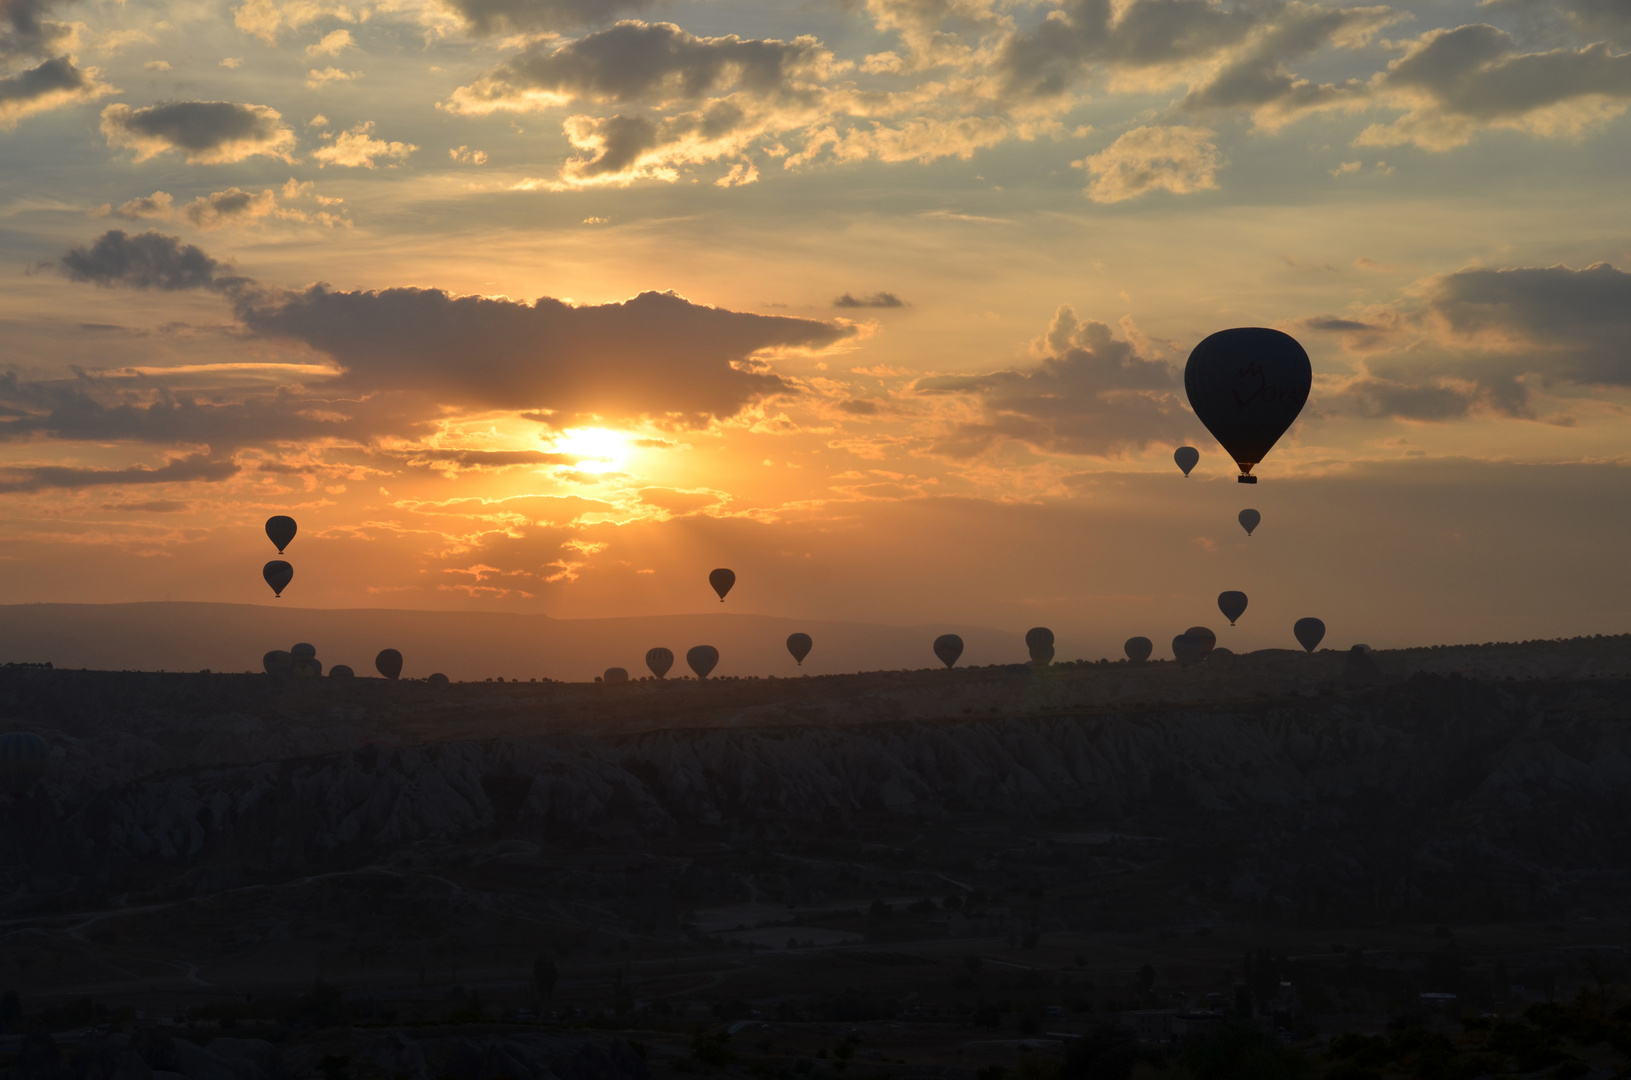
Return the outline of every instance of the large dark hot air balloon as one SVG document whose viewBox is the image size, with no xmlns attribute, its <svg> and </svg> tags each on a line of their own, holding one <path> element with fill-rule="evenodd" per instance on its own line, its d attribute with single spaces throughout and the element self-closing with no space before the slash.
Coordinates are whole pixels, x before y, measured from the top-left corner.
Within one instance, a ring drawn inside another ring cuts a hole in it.
<svg viewBox="0 0 1631 1080">
<path fill-rule="evenodd" d="M 440 689 L 449 686 L 449 679 L 444 673 L 436 672 L 428 676 L 426 680 L 428 686 L 434 689 Z"/>
<path fill-rule="evenodd" d="M 800 633 L 794 633 L 787 638 L 786 647 L 798 665 L 802 666 L 802 661 L 810 652 L 813 646 L 812 638 L 808 634 Z"/>
<path fill-rule="evenodd" d="M 44 776 L 49 766 L 49 746 L 43 738 L 30 732 L 10 732 L 0 736 L 0 788 L 13 795 L 22 795 Z"/>
<path fill-rule="evenodd" d="M 1185 633 L 1201 641 L 1203 645 L 1202 658 L 1216 646 L 1216 634 L 1208 628 L 1201 626 L 1192 626 L 1185 631 Z"/>
<path fill-rule="evenodd" d="M 699 645 L 688 650 L 686 657 L 688 665 L 699 679 L 706 679 L 711 672 L 717 665 L 719 658 L 718 650 L 714 647 L 706 645 Z"/>
<path fill-rule="evenodd" d="M 1238 516 L 1238 521 L 1250 537 L 1261 522 L 1261 515 L 1256 509 L 1243 509 Z"/>
<path fill-rule="evenodd" d="M 1245 593 L 1240 591 L 1225 591 L 1219 595 L 1218 600 L 1219 609 L 1229 620 L 1231 625 L 1234 625 L 1239 616 L 1243 614 L 1248 605 L 1248 599 Z"/>
<path fill-rule="evenodd" d="M 1032 663 L 1038 666 L 1045 666 L 1052 662 L 1054 655 L 1054 636 L 1052 630 L 1044 627 L 1036 627 L 1029 630 L 1024 637 Z"/>
<path fill-rule="evenodd" d="M 315 659 L 317 654 L 314 646 L 308 643 L 297 643 L 288 650 L 291 657 L 297 661 Z"/>
<path fill-rule="evenodd" d="M 933 650 L 935 654 L 945 665 L 948 669 L 954 666 L 963 651 L 964 644 L 960 636 L 953 634 L 945 634 L 936 638 L 933 643 Z"/>
<path fill-rule="evenodd" d="M 354 671 L 349 665 L 339 664 L 331 668 L 328 675 L 329 679 L 349 680 L 355 677 Z"/>
<path fill-rule="evenodd" d="M 732 570 L 725 568 L 717 568 L 709 573 L 709 583 L 717 594 L 722 602 L 735 583 L 736 577 Z"/>
<path fill-rule="evenodd" d="M 1279 330 L 1251 327 L 1219 331 L 1202 340 L 1191 353 L 1185 368 L 1185 391 L 1196 415 L 1237 463 L 1242 483 L 1256 483 L 1250 470 L 1260 462 L 1297 417 L 1309 397 L 1312 375 L 1309 358 L 1297 340 Z"/>
<path fill-rule="evenodd" d="M 614 683 L 618 684 L 627 683 L 629 679 L 629 674 L 626 669 L 619 667 L 614 667 L 606 670 L 602 676 L 603 682 L 610 684 Z"/>
<path fill-rule="evenodd" d="M 1186 478 L 1190 475 L 1191 471 L 1198 464 L 1199 453 L 1196 448 L 1188 446 L 1180 446 L 1174 453 L 1174 459 Z"/>
<path fill-rule="evenodd" d="M 1224 669 L 1232 665 L 1235 655 L 1232 650 L 1220 646 L 1213 649 L 1206 657 L 1206 662 L 1209 668 Z"/>
<path fill-rule="evenodd" d="M 279 676 L 293 675 L 294 659 L 289 652 L 281 650 L 273 650 L 263 655 L 263 667 L 268 675 Z"/>
<path fill-rule="evenodd" d="M 376 656 L 375 663 L 376 670 L 387 679 L 394 680 L 398 679 L 401 673 L 403 665 L 403 658 L 400 652 L 394 649 L 387 648 L 383 650 Z"/>
<path fill-rule="evenodd" d="M 1181 666 L 1186 668 L 1203 661 L 1208 650 L 1206 639 L 1187 632 L 1176 636 L 1173 640 L 1171 647 L 1175 658 Z"/>
<path fill-rule="evenodd" d="M 657 679 L 662 679 L 672 667 L 675 659 L 672 651 L 666 648 L 659 647 L 648 650 L 645 657 L 645 662 L 648 668 Z"/>
<path fill-rule="evenodd" d="M 281 554 L 297 533 L 297 524 L 293 518 L 285 515 L 278 515 L 268 519 L 265 524 L 265 532 Z"/>
<path fill-rule="evenodd" d="M 1318 618 L 1309 617 L 1298 620 L 1294 625 L 1293 631 L 1296 638 L 1308 653 L 1312 653 L 1322 641 L 1326 631 L 1325 624 Z"/>
<path fill-rule="evenodd" d="M 293 569 L 290 563 L 280 560 L 274 560 L 266 563 L 263 569 L 263 577 L 269 586 L 273 588 L 276 597 L 280 597 L 282 590 L 288 586 L 293 576 Z"/>
<path fill-rule="evenodd" d="M 1128 638 L 1124 645 L 1124 651 L 1130 662 L 1134 664 L 1141 664 L 1148 660 L 1153 651 L 1153 642 L 1146 637 L 1140 636 Z"/>
</svg>

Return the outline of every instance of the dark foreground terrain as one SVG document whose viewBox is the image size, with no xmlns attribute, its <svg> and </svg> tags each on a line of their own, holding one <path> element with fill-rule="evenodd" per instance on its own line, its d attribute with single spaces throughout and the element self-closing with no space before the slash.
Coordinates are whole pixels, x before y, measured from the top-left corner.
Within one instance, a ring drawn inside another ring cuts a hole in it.
<svg viewBox="0 0 1631 1080">
<path fill-rule="evenodd" d="M 0 668 L 0 728 L 43 733 L 54 748 L 49 775 L 21 797 L 0 797 L 0 991 L 0 1060 L 18 1080 L 637 1080 L 676 1073 L 791 1078 L 942 1076 L 950 1078 L 1626 1076 L 1631 1049 L 1631 637 L 1356 655 L 1257 653 L 1192 669 L 1105 663 L 755 680 L 460 684 Z"/>
</svg>

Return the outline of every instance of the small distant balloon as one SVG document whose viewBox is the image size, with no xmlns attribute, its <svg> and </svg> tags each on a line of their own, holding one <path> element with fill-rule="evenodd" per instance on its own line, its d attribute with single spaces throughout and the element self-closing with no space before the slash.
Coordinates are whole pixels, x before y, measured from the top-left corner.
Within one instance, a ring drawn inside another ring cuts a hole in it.
<svg viewBox="0 0 1631 1080">
<path fill-rule="evenodd" d="M 1147 661 L 1153 651 L 1153 642 L 1146 637 L 1140 636 L 1128 638 L 1124 645 L 1124 651 L 1128 659 L 1134 664 L 1141 664 Z"/>
<path fill-rule="evenodd" d="M 1238 516 L 1238 520 L 1248 536 L 1252 535 L 1255 529 L 1261 522 L 1261 515 L 1256 509 L 1243 509 Z"/>
<path fill-rule="evenodd" d="M 1236 620 L 1244 613 L 1248 605 L 1248 598 L 1244 592 L 1231 590 L 1220 594 L 1217 601 L 1220 610 L 1229 620 L 1231 625 L 1235 625 Z"/>
<path fill-rule="evenodd" d="M 1196 448 L 1189 446 L 1180 446 L 1174 453 L 1174 459 L 1186 478 L 1190 475 L 1191 471 L 1198 464 L 1199 453 Z"/>
<path fill-rule="evenodd" d="M 1250 327 L 1221 330 L 1202 340 L 1191 353 L 1185 366 L 1185 390 L 1195 414 L 1236 462 L 1240 470 L 1239 483 L 1256 483 L 1251 472 L 1292 424 L 1307 401 L 1312 381 L 1311 364 L 1302 346 L 1288 334 L 1268 328 Z"/>
<path fill-rule="evenodd" d="M 603 681 L 608 684 L 613 683 L 627 683 L 629 679 L 629 674 L 626 669 L 619 667 L 607 668 L 603 675 Z"/>
<path fill-rule="evenodd" d="M 802 666 L 802 661 L 810 652 L 813 646 L 812 638 L 808 634 L 802 633 L 794 633 L 786 639 L 786 647 L 798 665 Z"/>
<path fill-rule="evenodd" d="M 449 685 L 449 679 L 444 673 L 436 672 L 427 677 L 426 681 L 428 686 L 438 689 L 443 688 Z"/>
<path fill-rule="evenodd" d="M 330 668 L 328 677 L 332 679 L 349 680 L 355 677 L 354 670 L 349 666 L 344 664 L 340 664 Z"/>
<path fill-rule="evenodd" d="M 289 652 L 281 650 L 274 650 L 266 653 L 263 657 L 263 667 L 268 675 L 279 676 L 292 675 L 294 661 L 292 656 Z"/>
<path fill-rule="evenodd" d="M 280 555 L 297 533 L 297 524 L 293 518 L 285 515 L 278 515 L 268 519 L 265 524 L 265 530 L 266 534 L 276 547 Z"/>
<path fill-rule="evenodd" d="M 716 592 L 723 603 L 727 594 L 732 588 L 736 580 L 736 576 L 732 570 L 725 568 L 719 568 L 712 571 L 709 575 L 709 583 Z"/>
<path fill-rule="evenodd" d="M 706 679 L 718 663 L 719 655 L 717 648 L 706 645 L 699 645 L 688 650 L 686 657 L 688 665 L 699 679 Z"/>
<path fill-rule="evenodd" d="M 289 653 L 296 661 L 305 660 L 311 660 L 316 658 L 316 650 L 314 646 L 308 643 L 298 643 L 289 648 Z"/>
<path fill-rule="evenodd" d="M 293 569 L 290 563 L 282 560 L 274 560 L 266 563 L 263 569 L 263 577 L 268 585 L 274 589 L 275 596 L 280 597 L 283 589 L 287 587 L 293 578 Z"/>
<path fill-rule="evenodd" d="M 13 795 L 22 795 L 44 776 L 49 766 L 49 746 L 43 738 L 30 732 L 10 732 L 0 736 L 0 788 Z"/>
<path fill-rule="evenodd" d="M 933 650 L 935 654 L 945 665 L 948 669 L 954 666 L 964 649 L 964 644 L 960 636 L 953 634 L 945 634 L 936 638 L 933 643 Z"/>
<path fill-rule="evenodd" d="M 648 668 L 656 678 L 662 679 L 672 667 L 675 659 L 671 650 L 661 647 L 649 649 L 645 657 L 645 662 Z"/>
<path fill-rule="evenodd" d="M 1174 637 L 1171 647 L 1173 654 L 1180 666 L 1185 668 L 1195 665 L 1205 658 L 1207 650 L 1205 639 L 1187 632 Z"/>
<path fill-rule="evenodd" d="M 1198 639 L 1203 643 L 1203 659 L 1206 653 L 1210 653 L 1216 644 L 1216 634 L 1208 628 L 1201 626 L 1192 626 L 1184 632 Z"/>
<path fill-rule="evenodd" d="M 1312 617 L 1300 619 L 1294 624 L 1293 632 L 1299 643 L 1304 647 L 1307 652 L 1311 653 L 1318 647 L 1326 632 L 1326 627 L 1322 620 Z"/>
<path fill-rule="evenodd" d="M 376 670 L 386 679 L 395 680 L 399 678 L 403 665 L 403 658 L 400 652 L 394 649 L 387 648 L 383 650 L 376 656 L 375 663 Z"/>
<path fill-rule="evenodd" d="M 1045 666 L 1051 662 L 1055 654 L 1054 646 L 1055 640 L 1051 629 L 1044 627 L 1036 627 L 1029 630 L 1024 637 L 1032 663 L 1038 666 Z"/>
</svg>

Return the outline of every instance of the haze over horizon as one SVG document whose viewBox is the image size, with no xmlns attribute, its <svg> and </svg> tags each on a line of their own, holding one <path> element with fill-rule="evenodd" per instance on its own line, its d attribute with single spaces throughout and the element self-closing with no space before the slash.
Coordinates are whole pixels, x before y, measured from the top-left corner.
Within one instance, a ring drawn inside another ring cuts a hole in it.
<svg viewBox="0 0 1631 1080">
<path fill-rule="evenodd" d="M 1122 639 L 1209 624 L 1231 649 L 1290 648 L 1294 620 L 1319 615 L 1335 648 L 1559 637 L 1625 630 L 1631 330 L 1631 220 L 1622 211 L 1631 89 L 1631 13 L 1594 0 L 1451 0 L 1428 4 L 906 0 L 769 5 L 723 0 L 233 0 L 203 5 L 6 0 L 0 27 L 0 595 L 7 603 L 183 600 L 293 607 L 527 612 L 577 619 L 703 614 L 721 609 L 704 580 L 715 565 L 737 570 L 731 613 L 900 626 L 1052 627 L 1077 655 L 1117 655 Z M 1191 347 L 1213 330 L 1273 326 L 1301 340 L 1315 367 L 1311 402 L 1247 487 L 1188 407 L 1180 376 Z M 273 602 L 259 567 L 275 555 L 260 526 L 278 512 L 298 518 L 293 585 Z M 1252 597 L 1235 629 L 1214 605 L 1226 588 Z M 1180 443 L 1202 451 L 1187 481 L 1171 462 Z M 1264 515 L 1249 539 L 1234 518 L 1247 505 Z"/>
</svg>

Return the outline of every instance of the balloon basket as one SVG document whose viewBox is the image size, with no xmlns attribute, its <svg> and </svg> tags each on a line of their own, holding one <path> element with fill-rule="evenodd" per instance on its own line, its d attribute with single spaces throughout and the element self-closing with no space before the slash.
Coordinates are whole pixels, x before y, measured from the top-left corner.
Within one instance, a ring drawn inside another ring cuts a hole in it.
<svg viewBox="0 0 1631 1080">
<path fill-rule="evenodd" d="M 1256 484 L 1258 480 L 1257 476 L 1247 475 L 1242 475 L 1237 477 L 1237 482 L 1245 484 Z"/>
</svg>

